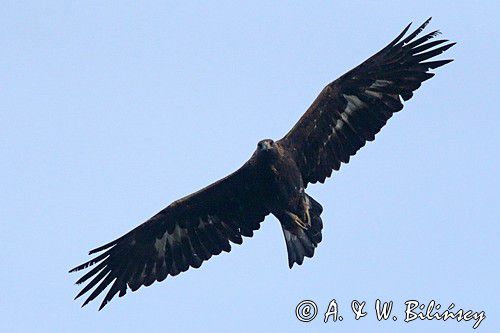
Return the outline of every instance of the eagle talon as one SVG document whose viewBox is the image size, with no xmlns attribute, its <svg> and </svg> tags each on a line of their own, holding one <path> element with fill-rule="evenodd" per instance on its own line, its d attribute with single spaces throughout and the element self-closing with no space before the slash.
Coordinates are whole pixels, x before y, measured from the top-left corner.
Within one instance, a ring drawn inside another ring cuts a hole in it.
<svg viewBox="0 0 500 333">
<path fill-rule="evenodd" d="M 292 219 L 295 224 L 302 228 L 302 229 L 307 230 L 309 229 L 309 225 L 305 223 L 296 215 L 292 213 L 288 212 L 287 213 Z"/>
<path fill-rule="evenodd" d="M 297 219 L 296 222 L 302 229 L 307 230 L 309 229 L 309 225 L 307 225 L 299 219 Z"/>
</svg>

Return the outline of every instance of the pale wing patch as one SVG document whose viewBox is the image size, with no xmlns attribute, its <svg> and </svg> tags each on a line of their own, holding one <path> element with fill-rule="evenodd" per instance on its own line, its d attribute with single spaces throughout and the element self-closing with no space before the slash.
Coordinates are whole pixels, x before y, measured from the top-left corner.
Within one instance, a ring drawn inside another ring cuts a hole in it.
<svg viewBox="0 0 500 333">
<path fill-rule="evenodd" d="M 163 238 L 157 239 L 155 241 L 155 247 L 159 257 L 162 258 L 166 257 L 165 256 L 165 246 L 167 241 L 167 237 L 168 233 L 166 232 L 165 232 L 162 237 Z"/>
<path fill-rule="evenodd" d="M 354 110 L 362 108 L 368 107 L 368 105 L 360 100 L 357 96 L 353 95 L 349 95 L 343 94 L 343 96 L 347 101 L 348 103 L 346 107 L 346 111 L 351 114 Z"/>
<path fill-rule="evenodd" d="M 380 88 L 385 87 L 392 84 L 394 82 L 387 80 L 376 80 L 375 82 L 370 85 L 368 89 L 373 88 Z"/>
<path fill-rule="evenodd" d="M 377 92 L 370 90 L 365 90 L 365 93 L 378 99 L 381 99 L 383 97 L 382 93 Z"/>
</svg>

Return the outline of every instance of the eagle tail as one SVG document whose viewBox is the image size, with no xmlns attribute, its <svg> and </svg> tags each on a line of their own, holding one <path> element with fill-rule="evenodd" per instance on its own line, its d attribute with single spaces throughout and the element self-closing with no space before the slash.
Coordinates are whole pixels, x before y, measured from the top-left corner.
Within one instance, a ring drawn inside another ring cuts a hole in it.
<svg viewBox="0 0 500 333">
<path fill-rule="evenodd" d="M 281 223 L 287 248 L 289 268 L 292 268 L 294 263 L 300 265 L 303 263 L 304 257 L 312 258 L 314 254 L 315 249 L 322 239 L 322 233 L 321 233 L 323 226 L 322 220 L 320 216 L 323 209 L 319 203 L 309 196 L 308 197 L 310 204 L 309 212 L 311 225 L 306 230 L 293 223 Z"/>
</svg>

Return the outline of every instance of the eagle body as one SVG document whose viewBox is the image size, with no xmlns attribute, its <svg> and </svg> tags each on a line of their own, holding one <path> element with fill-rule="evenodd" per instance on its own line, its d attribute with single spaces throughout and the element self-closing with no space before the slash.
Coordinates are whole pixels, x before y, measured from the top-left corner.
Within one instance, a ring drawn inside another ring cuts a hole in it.
<svg viewBox="0 0 500 333">
<path fill-rule="evenodd" d="M 423 82 L 433 77 L 434 73 L 428 72 L 452 61 L 432 59 L 455 45 L 445 40 L 432 40 L 440 31 L 433 31 L 417 38 L 431 20 L 429 19 L 408 35 L 410 24 L 391 42 L 377 53 L 326 86 L 292 129 L 281 140 L 262 140 L 249 160 L 235 172 L 216 182 L 167 206 L 142 224 L 113 241 L 92 250 L 89 254 L 96 254 L 92 259 L 74 268 L 70 272 L 91 268 L 77 280 L 77 284 L 86 283 L 76 298 L 93 290 L 82 305 L 86 305 L 111 285 L 98 309 L 102 309 L 117 293 L 121 298 L 129 290 L 134 291 L 185 271 L 191 267 L 198 268 L 211 257 L 231 250 L 231 244 L 242 244 L 244 237 L 251 237 L 268 215 L 273 214 L 281 224 L 287 250 L 289 267 L 302 264 L 305 257 L 312 257 L 316 248 L 322 239 L 322 206 L 305 192 L 308 184 L 322 183 L 351 158 L 366 142 L 375 140 L 375 136 L 393 115 L 403 109 L 403 102 L 410 99 Z"/>
<path fill-rule="evenodd" d="M 257 175 L 256 183 L 264 183 L 264 193 L 268 196 L 269 210 L 280 222 L 284 233 L 287 248 L 289 265 L 290 269 L 296 263 L 301 265 L 305 256 L 311 258 L 314 254 L 314 250 L 321 240 L 322 221 L 320 215 L 322 211 L 321 205 L 305 193 L 305 188 L 301 173 L 293 154 L 282 143 L 267 139 L 259 142 L 258 147 L 251 160 L 261 170 Z"/>
<path fill-rule="evenodd" d="M 261 179 L 255 181 L 259 182 L 262 178 L 267 193 L 269 194 L 269 209 L 273 214 L 288 210 L 293 211 L 299 204 L 303 196 L 304 184 L 298 167 L 290 153 L 278 143 L 276 143 L 272 140 L 267 139 L 259 142 L 258 147 L 252 158 L 254 164 L 258 167 L 260 171 L 257 177 Z"/>
</svg>

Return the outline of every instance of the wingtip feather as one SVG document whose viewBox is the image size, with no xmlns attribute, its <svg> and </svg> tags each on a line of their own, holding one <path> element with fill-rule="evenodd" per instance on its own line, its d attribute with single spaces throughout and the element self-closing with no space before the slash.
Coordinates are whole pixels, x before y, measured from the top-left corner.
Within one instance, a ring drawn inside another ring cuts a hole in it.
<svg viewBox="0 0 500 333">
<path fill-rule="evenodd" d="M 396 38 L 392 41 L 391 41 L 387 47 L 391 47 L 399 42 L 401 38 L 405 35 L 413 23 L 414 22 L 410 22 Z"/>
<path fill-rule="evenodd" d="M 398 43 L 403 45 L 409 43 L 409 42 L 423 31 L 429 23 L 431 21 L 432 17 L 430 17 L 414 31 L 401 41 Z"/>
<path fill-rule="evenodd" d="M 90 250 L 88 254 L 91 255 L 109 248 L 117 244 L 120 239 L 118 239 L 113 241 L 96 248 Z"/>
<path fill-rule="evenodd" d="M 106 306 L 108 302 L 106 301 L 107 300 L 103 301 L 100 305 L 98 309 L 98 311 L 100 311 Z"/>
</svg>

